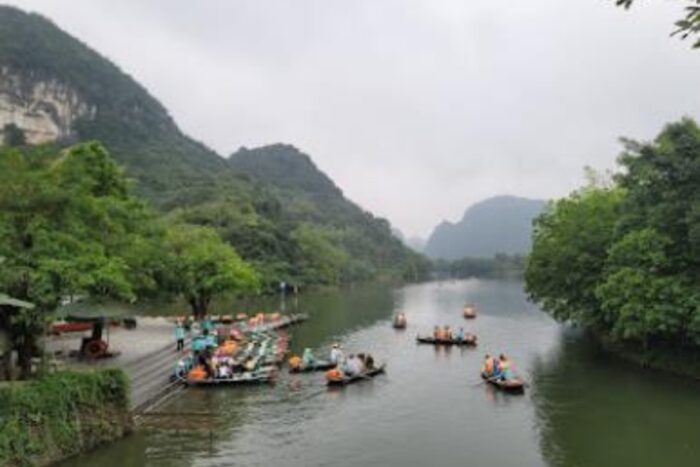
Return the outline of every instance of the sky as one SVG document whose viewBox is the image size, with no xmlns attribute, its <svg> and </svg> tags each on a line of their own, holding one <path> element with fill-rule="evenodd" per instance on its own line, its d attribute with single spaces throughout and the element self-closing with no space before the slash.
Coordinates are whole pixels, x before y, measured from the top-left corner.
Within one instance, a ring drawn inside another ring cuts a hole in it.
<svg viewBox="0 0 700 467">
<path fill-rule="evenodd" d="M 584 183 L 583 168 L 612 169 L 620 151 L 619 136 L 651 141 L 665 123 L 688 115 L 700 119 L 700 51 L 692 51 L 690 43 L 669 37 L 674 21 L 682 16 L 682 0 L 640 0 L 630 12 L 614 7 L 614 0 L 213 0 L 11 0 L 13 5 L 42 14 L 110 59 L 143 85 L 166 106 L 183 131 L 226 156 L 240 148 L 283 142 L 293 144 L 311 156 L 351 200 L 377 215 L 387 218 L 407 236 L 427 236 L 441 220 L 458 221 L 468 205 L 497 194 L 511 194 L 533 198 L 563 197 Z"/>
</svg>

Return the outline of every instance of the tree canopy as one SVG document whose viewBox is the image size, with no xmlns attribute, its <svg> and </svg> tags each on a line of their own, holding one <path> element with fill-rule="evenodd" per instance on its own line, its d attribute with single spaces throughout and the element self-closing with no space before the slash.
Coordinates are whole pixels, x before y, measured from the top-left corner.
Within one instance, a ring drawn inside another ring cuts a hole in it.
<svg viewBox="0 0 700 467">
<path fill-rule="evenodd" d="M 616 341 L 635 343 L 648 349 L 655 345 L 691 347 L 700 347 L 700 231 L 700 127 L 692 120 L 687 118 L 666 126 L 653 142 L 645 143 L 625 140 L 625 150 L 619 159 L 621 169 L 614 177 L 613 186 L 589 186 L 553 204 L 536 220 L 533 250 L 526 269 L 526 284 L 529 295 L 558 319 L 579 323 L 595 329 Z"/>
<path fill-rule="evenodd" d="M 49 148 L 0 148 L 0 172 L 3 178 L 0 187 L 0 291 L 18 300 L 33 303 L 35 308 L 19 307 L 8 301 L 0 303 L 0 330 L 10 334 L 10 347 L 18 352 L 21 365 L 26 375 L 30 358 L 35 352 L 37 337 L 42 334 L 46 318 L 67 297 L 85 297 L 131 301 L 157 295 L 181 293 L 197 313 L 202 314 L 213 297 L 220 293 L 255 290 L 258 285 L 258 275 L 213 229 L 184 224 L 161 218 L 143 202 L 130 193 L 130 181 L 101 144 L 93 142 L 76 145 L 63 150 Z"/>
<path fill-rule="evenodd" d="M 183 224 L 176 224 L 168 230 L 166 242 L 168 251 L 168 269 L 173 289 L 184 296 L 196 317 L 200 318 L 204 316 L 212 299 L 219 294 L 256 291 L 259 287 L 259 277 L 255 270 L 243 261 L 232 247 L 223 242 L 215 230 L 210 228 Z"/>
</svg>

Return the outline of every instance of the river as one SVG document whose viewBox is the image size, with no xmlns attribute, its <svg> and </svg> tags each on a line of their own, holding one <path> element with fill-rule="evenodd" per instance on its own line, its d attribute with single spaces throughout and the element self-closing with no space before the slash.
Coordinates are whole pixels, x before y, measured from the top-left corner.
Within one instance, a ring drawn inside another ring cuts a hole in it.
<svg viewBox="0 0 700 467">
<path fill-rule="evenodd" d="M 561 326 L 527 300 L 520 282 L 468 280 L 392 288 L 376 285 L 312 293 L 286 305 L 310 313 L 310 321 L 292 330 L 295 351 L 309 345 L 323 355 L 334 340 L 341 343 L 346 351 L 370 351 L 378 362 L 387 362 L 387 374 L 338 390 L 327 390 L 321 374 L 287 375 L 285 370 L 275 387 L 189 389 L 159 408 L 135 435 L 61 464 L 65 467 L 208 466 L 431 466 L 548 466 L 644 467 L 700 465 L 700 383 L 639 368 L 604 353 L 582 333 Z M 481 383 L 478 372 L 484 353 L 508 353 L 530 386 L 522 396 L 499 393 Z M 416 333 L 429 333 L 434 324 L 451 324 L 479 334 L 477 349 L 439 349 L 415 343 Z M 464 321 L 460 312 L 466 301 L 477 303 L 480 313 L 476 320 Z M 395 311 L 405 311 L 409 327 L 403 331 L 392 329 L 390 320 Z"/>
</svg>

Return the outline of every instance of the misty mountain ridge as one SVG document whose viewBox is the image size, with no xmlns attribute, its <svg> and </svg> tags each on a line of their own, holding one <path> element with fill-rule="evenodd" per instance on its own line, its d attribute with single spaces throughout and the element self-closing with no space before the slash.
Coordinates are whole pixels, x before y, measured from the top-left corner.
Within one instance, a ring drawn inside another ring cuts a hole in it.
<svg viewBox="0 0 700 467">
<path fill-rule="evenodd" d="M 452 260 L 468 257 L 479 258 L 489 258 L 499 253 L 524 255 L 528 253 L 531 246 L 532 222 L 540 214 L 547 204 L 546 200 L 530 199 L 508 195 L 502 195 L 486 199 L 467 208 L 461 220 L 455 223 L 444 221 L 434 229 L 425 246 L 424 253 L 433 258 Z"/>
</svg>

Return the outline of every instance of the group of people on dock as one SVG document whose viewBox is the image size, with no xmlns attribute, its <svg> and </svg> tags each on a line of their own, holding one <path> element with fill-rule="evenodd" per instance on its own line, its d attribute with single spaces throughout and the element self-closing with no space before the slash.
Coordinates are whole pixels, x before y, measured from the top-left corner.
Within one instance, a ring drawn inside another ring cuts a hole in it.
<svg viewBox="0 0 700 467">
<path fill-rule="evenodd" d="M 510 359 L 505 354 L 501 353 L 498 357 L 493 357 L 486 353 L 482 369 L 482 374 L 487 378 L 505 381 L 514 379 L 515 375 Z"/>
<path fill-rule="evenodd" d="M 466 334 L 463 327 L 460 327 L 455 333 L 449 325 L 442 327 L 435 325 L 433 332 L 433 338 L 438 341 L 452 341 L 454 340 L 460 342 L 466 340 Z"/>
</svg>

